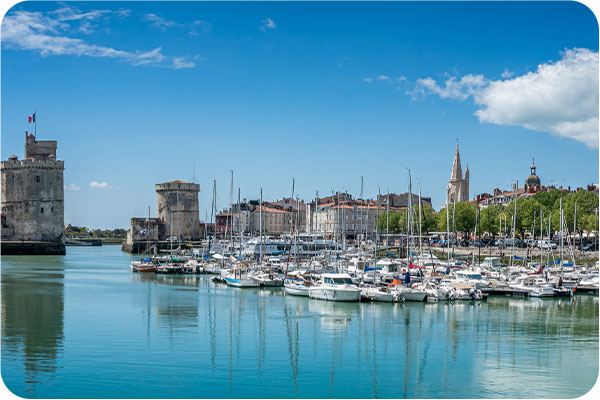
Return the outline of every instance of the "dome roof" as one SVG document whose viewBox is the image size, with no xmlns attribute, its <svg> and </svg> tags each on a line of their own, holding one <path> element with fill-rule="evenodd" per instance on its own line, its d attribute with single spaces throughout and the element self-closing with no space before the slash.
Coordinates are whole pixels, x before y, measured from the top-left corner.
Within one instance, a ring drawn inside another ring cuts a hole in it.
<svg viewBox="0 0 600 400">
<path fill-rule="evenodd" d="M 538 176 L 534 174 L 531 174 L 526 180 L 525 184 L 529 187 L 534 187 L 532 186 L 540 185 L 540 180 Z"/>
</svg>

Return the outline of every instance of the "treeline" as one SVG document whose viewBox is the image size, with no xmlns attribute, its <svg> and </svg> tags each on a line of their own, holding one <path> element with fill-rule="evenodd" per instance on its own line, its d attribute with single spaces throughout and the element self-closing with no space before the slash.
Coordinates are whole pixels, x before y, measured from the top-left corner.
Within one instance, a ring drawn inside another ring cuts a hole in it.
<svg viewBox="0 0 600 400">
<path fill-rule="evenodd" d="M 103 238 L 113 238 L 122 239 L 126 238 L 127 231 L 121 228 L 117 228 L 112 230 L 106 230 L 96 229 L 90 230 L 89 228 L 85 227 L 69 226 L 65 231 L 65 236 L 70 237 L 80 237 Z"/>
<path fill-rule="evenodd" d="M 530 197 L 517 199 L 516 232 L 518 236 L 523 237 L 524 231 L 533 232 L 538 236 L 541 228 L 546 236 L 548 231 L 553 233 L 559 230 L 560 214 L 560 204 L 561 198 L 564 218 L 568 232 L 572 233 L 574 228 L 578 231 L 598 231 L 598 216 L 597 211 L 599 203 L 599 197 L 592 192 L 582 191 L 567 194 L 559 190 L 552 190 L 545 192 L 540 192 Z M 514 198 L 507 206 L 499 205 L 491 205 L 478 211 L 475 202 L 461 202 L 449 205 L 449 213 L 450 232 L 461 232 L 474 233 L 477 220 L 477 232 L 482 233 L 486 232 L 492 235 L 496 235 L 502 232 L 511 232 L 514 212 Z M 438 214 L 430 207 L 423 207 L 421 218 L 422 224 L 422 232 L 447 232 L 447 215 L 445 207 Z M 394 233 L 406 233 L 407 211 L 402 210 L 389 212 L 389 232 Z M 388 221 L 388 216 L 384 213 L 379 216 L 378 225 L 379 232 L 385 232 Z M 418 207 L 414 207 L 415 232 L 418 232 Z M 575 209 L 575 204 L 577 208 L 576 223 L 574 227 Z"/>
</svg>

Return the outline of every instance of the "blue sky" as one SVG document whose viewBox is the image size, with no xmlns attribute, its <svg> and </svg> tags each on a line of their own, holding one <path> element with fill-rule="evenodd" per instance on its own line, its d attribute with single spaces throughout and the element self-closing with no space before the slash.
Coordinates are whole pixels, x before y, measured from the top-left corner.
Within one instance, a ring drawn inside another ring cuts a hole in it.
<svg viewBox="0 0 600 400">
<path fill-rule="evenodd" d="M 575 187 L 598 182 L 598 23 L 590 10 L 576 2 L 524 3 L 287 3 L 29 2 L 16 4 L 4 18 L 2 26 L 2 160 L 14 153 L 22 158 L 27 116 L 37 110 L 39 139 L 58 139 L 58 158 L 65 161 L 65 222 L 102 228 L 127 227 L 130 217 L 156 213 L 155 183 L 179 179 L 200 182 L 201 220 L 210 209 L 213 179 L 217 180 L 219 208 L 227 207 L 232 169 L 243 198 L 257 198 L 261 187 L 266 201 L 290 195 L 292 178 L 296 178 L 296 192 L 305 200 L 340 190 L 358 195 L 363 175 L 365 196 L 408 190 L 407 168 L 411 168 L 414 187 L 420 181 L 423 195 L 432 197 L 436 210 L 444 201 L 457 137 L 465 170 L 468 163 L 471 174 L 470 197 L 526 179 L 533 156 L 542 182 Z"/>
</svg>

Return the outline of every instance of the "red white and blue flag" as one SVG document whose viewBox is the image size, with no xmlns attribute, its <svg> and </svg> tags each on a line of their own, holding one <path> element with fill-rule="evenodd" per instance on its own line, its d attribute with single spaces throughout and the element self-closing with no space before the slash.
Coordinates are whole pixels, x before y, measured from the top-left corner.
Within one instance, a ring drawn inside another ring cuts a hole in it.
<svg viewBox="0 0 600 400">
<path fill-rule="evenodd" d="M 34 111 L 33 115 L 29 116 L 28 119 L 28 123 L 35 123 L 36 121 L 36 114 Z"/>
</svg>

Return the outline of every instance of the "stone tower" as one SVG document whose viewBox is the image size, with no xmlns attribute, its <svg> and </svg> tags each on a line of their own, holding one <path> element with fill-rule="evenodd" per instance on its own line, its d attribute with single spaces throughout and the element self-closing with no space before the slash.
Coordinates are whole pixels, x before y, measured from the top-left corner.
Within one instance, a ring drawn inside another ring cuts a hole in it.
<svg viewBox="0 0 600 400">
<path fill-rule="evenodd" d="M 197 184 L 176 180 L 155 185 L 157 196 L 157 216 L 164 223 L 166 235 L 170 235 L 178 237 L 182 240 L 199 240 L 201 236 L 199 218 L 199 208 L 198 193 L 201 187 Z"/>
<path fill-rule="evenodd" d="M 56 161 L 57 141 L 38 141 L 34 135 L 26 133 L 25 154 L 25 159 L 20 161 L 16 155 L 11 156 L 8 161 L 1 162 L 2 200 L 2 254 L 65 254 L 64 227 L 64 184 L 63 179 L 64 161 Z"/>
<path fill-rule="evenodd" d="M 457 142 L 451 175 L 447 189 L 447 204 L 450 204 L 454 202 L 463 202 L 469 200 L 469 172 L 468 165 L 465 173 L 464 180 L 462 174 L 462 169 L 458 144 Z"/>
</svg>

